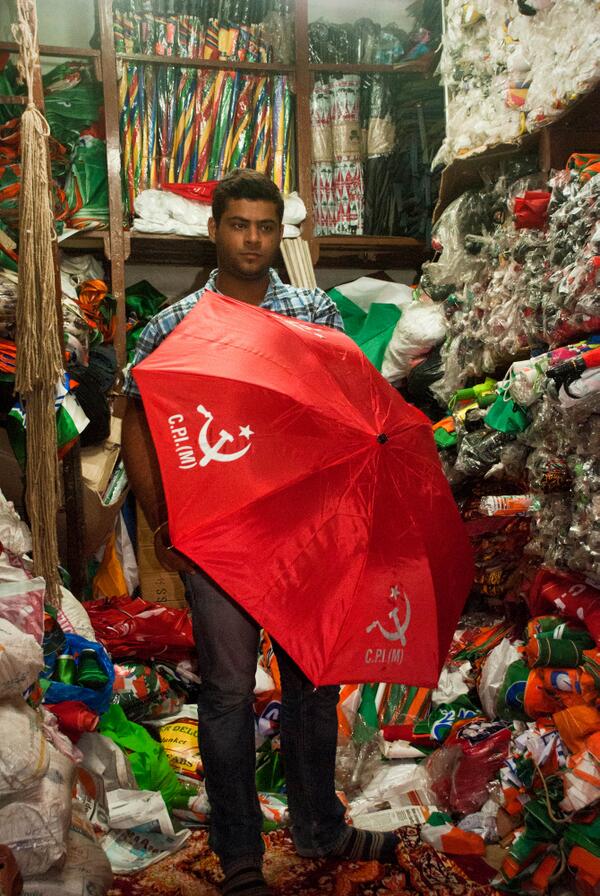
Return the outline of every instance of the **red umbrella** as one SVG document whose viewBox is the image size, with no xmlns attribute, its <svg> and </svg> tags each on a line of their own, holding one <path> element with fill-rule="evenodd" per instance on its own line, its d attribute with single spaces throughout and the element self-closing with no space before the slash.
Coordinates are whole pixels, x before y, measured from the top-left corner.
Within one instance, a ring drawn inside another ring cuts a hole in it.
<svg viewBox="0 0 600 896">
<path fill-rule="evenodd" d="M 157 451 L 164 482 L 172 543 L 201 567 L 278 641 L 315 684 L 383 681 L 435 686 L 472 579 L 470 545 L 437 455 L 429 421 L 399 396 L 348 337 L 337 331 L 273 313 L 209 292 L 155 351 L 134 370 Z"/>
</svg>

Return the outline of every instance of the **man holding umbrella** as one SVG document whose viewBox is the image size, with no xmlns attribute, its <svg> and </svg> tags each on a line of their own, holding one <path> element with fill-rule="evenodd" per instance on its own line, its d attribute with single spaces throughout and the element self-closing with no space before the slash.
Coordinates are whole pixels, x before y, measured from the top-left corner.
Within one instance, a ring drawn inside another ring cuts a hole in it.
<svg viewBox="0 0 600 896">
<path fill-rule="evenodd" d="M 156 453 L 136 383 L 129 373 L 124 390 L 129 399 L 123 425 L 123 455 L 132 488 L 154 532 L 156 555 L 165 568 L 182 573 L 191 608 L 201 681 L 199 703 L 199 740 L 211 809 L 210 844 L 219 857 L 225 874 L 224 895 L 264 896 L 269 892 L 261 872 L 263 850 L 261 813 L 255 787 L 255 755 L 253 694 L 260 630 L 258 624 L 213 581 L 171 546 L 164 493 Z M 272 267 L 282 238 L 283 200 L 278 188 L 266 177 L 248 169 L 232 172 L 221 181 L 214 194 L 209 234 L 216 246 L 218 265 L 205 287 L 159 313 L 145 328 L 138 342 L 134 366 L 150 354 L 172 332 L 209 290 L 282 315 L 343 330 L 342 322 L 334 304 L 322 290 L 296 289 L 282 282 Z M 294 845 L 300 855 L 308 857 L 331 855 L 353 860 L 394 862 L 396 839 L 393 834 L 372 833 L 348 827 L 344 821 L 344 809 L 335 792 L 334 778 L 337 735 L 338 686 L 315 687 L 277 642 L 273 642 L 282 680 L 281 738 Z"/>
</svg>

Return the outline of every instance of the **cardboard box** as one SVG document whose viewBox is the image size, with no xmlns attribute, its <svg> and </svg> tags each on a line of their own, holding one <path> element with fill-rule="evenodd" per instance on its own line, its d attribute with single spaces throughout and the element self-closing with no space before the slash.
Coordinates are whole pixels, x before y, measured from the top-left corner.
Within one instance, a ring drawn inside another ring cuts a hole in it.
<svg viewBox="0 0 600 896">
<path fill-rule="evenodd" d="M 120 457 L 120 419 L 114 418 L 110 438 L 100 445 L 81 449 L 82 484 L 81 488 L 85 528 L 81 550 L 85 558 L 91 557 L 105 542 L 112 531 L 118 514 L 127 494 L 127 487 L 109 504 L 104 503 L 103 494 Z M 22 518 L 27 518 L 24 503 L 24 477 L 11 449 L 6 430 L 0 427 L 0 488 L 8 500 L 12 501 Z M 61 505 L 57 518 L 57 528 L 61 563 L 68 567 L 67 539 L 74 536 L 64 509 Z M 62 484 L 62 474 L 59 480 L 62 506 Z"/>
<path fill-rule="evenodd" d="M 112 416 L 110 435 L 104 442 L 99 445 L 81 449 L 81 462 L 83 502 L 83 509 L 85 521 L 85 534 L 84 553 L 86 557 L 93 555 L 105 542 L 112 531 L 117 517 L 128 491 L 127 485 L 111 500 L 106 497 L 107 490 L 120 459 L 121 431 L 122 419 L 118 416 Z"/>
<path fill-rule="evenodd" d="M 160 603 L 171 608 L 179 609 L 187 607 L 183 584 L 179 575 L 168 571 L 163 568 L 156 557 L 152 532 L 138 503 L 137 510 L 137 538 L 138 544 L 137 555 L 141 597 L 147 601 Z"/>
</svg>

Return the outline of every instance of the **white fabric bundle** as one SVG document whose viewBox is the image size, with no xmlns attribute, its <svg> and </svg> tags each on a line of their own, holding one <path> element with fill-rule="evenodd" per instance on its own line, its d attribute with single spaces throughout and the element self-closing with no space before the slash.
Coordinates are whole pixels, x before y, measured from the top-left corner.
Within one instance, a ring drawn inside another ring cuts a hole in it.
<svg viewBox="0 0 600 896">
<path fill-rule="evenodd" d="M 60 870 L 52 870 L 41 877 L 33 878 L 25 881 L 22 896 L 102 896 L 108 892 L 113 880 L 113 876 L 109 860 L 97 841 L 94 831 L 75 801 L 73 805 L 72 822 L 68 833 L 66 862 Z"/>
<path fill-rule="evenodd" d="M 65 588 L 61 586 L 62 602 L 58 620 L 64 631 L 71 631 L 84 638 L 89 641 L 95 642 L 97 639 L 87 611 L 82 603 L 74 597 L 74 595 Z"/>
<path fill-rule="evenodd" d="M 0 542 L 5 549 L 19 556 L 30 551 L 32 546 L 31 535 L 30 531 L 26 523 L 21 520 L 11 501 L 8 502 L 0 490 Z"/>
<path fill-rule="evenodd" d="M 134 229 L 140 232 L 153 233 L 170 233 L 185 236 L 208 236 L 208 221 L 212 213 L 211 205 L 186 199 L 167 190 L 148 189 L 138 194 L 134 201 L 135 214 Z M 303 221 L 306 216 L 305 204 L 296 192 L 284 197 L 284 237 L 291 238 L 299 236 L 300 231 L 297 225 Z"/>
<path fill-rule="evenodd" d="M 414 301 L 402 310 L 402 315 L 396 326 L 386 349 L 382 365 L 382 375 L 392 383 L 400 381 L 407 376 L 415 360 L 426 355 L 435 346 L 443 342 L 446 336 L 446 324 L 443 312 L 437 305 Z"/>
</svg>

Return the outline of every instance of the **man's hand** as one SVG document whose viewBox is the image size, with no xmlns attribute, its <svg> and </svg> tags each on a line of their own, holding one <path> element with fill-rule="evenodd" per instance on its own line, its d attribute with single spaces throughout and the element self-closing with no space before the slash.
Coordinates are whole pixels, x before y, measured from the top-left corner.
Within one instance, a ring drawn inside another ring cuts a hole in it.
<svg viewBox="0 0 600 896">
<path fill-rule="evenodd" d="M 171 544 L 167 526 L 166 524 L 154 534 L 154 547 L 156 556 L 162 567 L 171 572 L 194 574 L 198 572 L 198 569 L 193 562 L 184 555 L 175 549 Z"/>
</svg>

